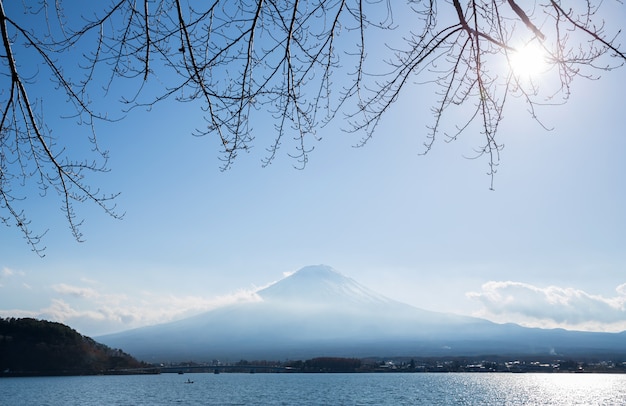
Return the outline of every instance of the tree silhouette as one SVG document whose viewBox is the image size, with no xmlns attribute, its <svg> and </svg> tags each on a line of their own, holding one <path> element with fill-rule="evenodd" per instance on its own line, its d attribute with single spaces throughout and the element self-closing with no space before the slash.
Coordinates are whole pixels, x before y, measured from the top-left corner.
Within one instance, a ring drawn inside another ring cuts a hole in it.
<svg viewBox="0 0 626 406">
<path fill-rule="evenodd" d="M 119 99 L 125 112 L 138 107 L 148 107 L 167 99 L 193 103 L 204 112 L 195 134 L 218 137 L 224 170 L 243 152 L 259 141 L 268 150 L 264 165 L 269 164 L 285 141 L 298 167 L 305 166 L 317 138 L 315 131 L 340 115 L 345 119 L 345 130 L 361 134 L 358 145 L 368 142 L 385 114 L 410 86 L 428 83 L 437 87 L 433 102 L 433 120 L 423 134 L 426 153 L 439 138 L 452 141 L 465 132 L 480 133 L 483 140 L 477 147 L 476 156 L 486 156 L 492 186 L 502 146 L 496 134 L 509 96 L 522 97 L 534 119 L 538 105 L 565 102 L 574 77 L 595 77 L 597 70 L 609 70 L 622 65 L 626 59 L 623 47 L 618 43 L 619 27 L 605 27 L 602 13 L 623 5 L 612 1 L 560 2 L 471 1 L 313 0 L 114 0 L 88 3 L 66 0 L 9 2 L 0 1 L 0 28 L 2 39 L 0 109 L 0 198 L 4 225 L 17 227 L 35 251 L 42 254 L 41 233 L 33 232 L 22 202 L 36 184 L 42 194 L 52 191 L 61 198 L 63 211 L 75 238 L 81 241 L 80 224 L 73 207 L 77 202 L 92 201 L 113 217 L 119 217 L 112 200 L 116 197 L 102 193 L 90 183 L 89 174 L 107 171 L 107 152 L 99 149 L 94 126 L 101 120 L 114 120 L 94 100 L 117 93 L 121 80 L 124 88 L 137 88 Z M 75 150 L 66 134 L 53 134 L 55 122 L 43 114 L 54 100 L 66 101 L 93 148 L 87 155 Z M 543 51 L 546 70 L 554 76 L 547 94 L 531 79 L 513 69 L 514 56 L 531 43 Z M 256 133 L 251 124 L 264 114 L 272 119 L 276 130 L 270 135 Z M 463 114 L 449 130 L 443 127 L 447 111 L 458 110 Z M 54 96 L 40 89 L 43 79 L 54 81 Z"/>
</svg>

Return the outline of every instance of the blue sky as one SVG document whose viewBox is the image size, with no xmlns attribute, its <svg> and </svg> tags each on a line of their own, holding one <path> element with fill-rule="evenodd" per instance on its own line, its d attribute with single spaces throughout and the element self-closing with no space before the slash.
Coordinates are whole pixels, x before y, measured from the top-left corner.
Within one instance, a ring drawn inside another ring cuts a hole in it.
<svg viewBox="0 0 626 406">
<path fill-rule="evenodd" d="M 529 116 L 522 102 L 512 99 L 499 132 L 505 145 L 492 192 L 485 159 L 467 160 L 479 141 L 471 133 L 450 144 L 439 142 L 429 154 L 421 156 L 426 126 L 432 123 L 431 100 L 422 86 L 412 87 L 386 116 L 372 141 L 362 148 L 353 148 L 359 137 L 342 132 L 340 121 L 321 130 L 306 170 L 296 170 L 287 144 L 268 168 L 260 166 L 273 126 L 262 120 L 255 123 L 256 148 L 238 158 L 231 170 L 220 172 L 215 139 L 192 137 L 202 113 L 192 105 L 166 102 L 149 111 L 135 110 L 122 121 L 97 125 L 99 141 L 111 153 L 110 172 L 93 179 L 106 192 L 121 192 L 117 204 L 125 219 L 116 221 L 89 203 L 78 206 L 78 216 L 85 219 L 83 244 L 74 241 L 55 198 L 29 199 L 26 204 L 35 226 L 47 230 L 45 258 L 36 256 L 14 228 L 3 228 L 0 234 L 0 316 L 34 316 L 64 322 L 83 333 L 95 335 L 176 319 L 249 297 L 250 292 L 304 266 L 323 263 L 385 295 L 425 309 L 480 316 L 499 322 L 510 321 L 534 326 L 616 331 L 626 330 L 626 172 L 624 123 L 626 69 L 605 73 L 599 81 L 576 80 L 568 104 L 542 108 L 539 117 L 555 130 L 545 131 Z M 55 120 L 60 137 L 80 137 L 72 120 Z"/>
</svg>

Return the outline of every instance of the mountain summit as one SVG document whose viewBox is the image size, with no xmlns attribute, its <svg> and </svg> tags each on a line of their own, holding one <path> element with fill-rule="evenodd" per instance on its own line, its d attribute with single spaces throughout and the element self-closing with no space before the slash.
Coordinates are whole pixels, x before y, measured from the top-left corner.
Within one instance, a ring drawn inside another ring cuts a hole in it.
<svg viewBox="0 0 626 406">
<path fill-rule="evenodd" d="M 335 305 L 344 304 L 376 304 L 389 303 L 390 300 L 370 290 L 326 265 L 318 265 L 305 267 L 268 287 L 257 292 L 264 301 L 273 301 L 287 303 L 301 303 Z"/>
<path fill-rule="evenodd" d="M 531 329 L 512 324 L 500 325 L 481 319 L 423 310 L 385 297 L 374 292 L 325 265 L 306 267 L 257 292 L 259 301 L 224 306 L 184 320 L 98 337 L 98 341 L 115 348 L 122 348 L 143 361 L 158 362 L 189 360 L 206 361 L 215 359 L 235 361 L 242 359 L 304 359 L 319 356 L 363 357 L 372 356 L 467 356 L 489 354 L 525 355 L 536 354 L 590 355 L 599 353 L 626 354 L 625 334 L 587 333 L 558 330 Z"/>
</svg>

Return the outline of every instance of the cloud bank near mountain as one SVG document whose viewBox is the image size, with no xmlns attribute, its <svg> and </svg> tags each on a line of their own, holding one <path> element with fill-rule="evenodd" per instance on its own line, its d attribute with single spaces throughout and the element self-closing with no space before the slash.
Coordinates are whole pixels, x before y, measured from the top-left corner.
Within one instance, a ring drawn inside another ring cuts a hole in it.
<svg viewBox="0 0 626 406">
<path fill-rule="evenodd" d="M 260 300 L 255 289 L 241 289 L 229 294 L 213 297 L 194 295 L 181 296 L 143 290 L 136 295 L 114 292 L 95 281 L 83 281 L 74 284 L 56 283 L 49 285 L 37 285 L 30 282 L 26 283 L 26 274 L 4 269 L 1 274 L 7 286 L 0 285 L 0 289 L 4 288 L 38 290 L 54 293 L 48 302 L 43 302 L 37 310 L 25 310 L 18 308 L 0 309 L 0 317 L 29 317 L 64 323 L 86 335 L 98 335 L 176 320 L 234 303 L 254 302 Z M 8 283 L 8 278 L 15 279 Z"/>
<path fill-rule="evenodd" d="M 81 278 L 71 281 L 63 281 L 39 277 L 26 271 L 4 267 L 0 271 L 0 296 L 3 291 L 20 292 L 24 302 L 15 302 L 11 308 L 0 308 L 0 317 L 31 317 L 61 322 L 69 325 L 86 335 L 101 335 L 154 324 L 177 320 L 234 303 L 252 302 L 262 300 L 258 294 L 278 281 L 264 285 L 231 291 L 219 296 L 197 294 L 182 295 L 159 292 L 145 288 L 139 291 L 127 291 L 123 285 L 110 286 L 98 280 Z M 557 327 L 590 331 L 626 331 L 626 283 L 617 286 L 614 295 L 598 295 L 583 290 L 560 286 L 543 287 L 510 280 L 506 281 L 491 281 L 484 284 L 480 290 L 466 294 L 468 299 L 480 304 L 483 308 L 472 315 L 497 322 L 512 322 L 531 327 L 553 328 Z M 285 272 L 285 278 L 294 272 Z"/>
<path fill-rule="evenodd" d="M 482 285 L 480 292 L 468 292 L 467 297 L 482 303 L 483 309 L 474 315 L 498 322 L 514 322 L 525 326 L 540 327 L 560 327 L 570 329 L 597 331 L 612 331 L 616 332 L 626 330 L 626 283 L 615 287 L 616 296 L 608 297 L 591 294 L 582 290 L 568 287 L 549 286 L 541 287 L 526 283 L 511 281 L 491 281 Z"/>
</svg>

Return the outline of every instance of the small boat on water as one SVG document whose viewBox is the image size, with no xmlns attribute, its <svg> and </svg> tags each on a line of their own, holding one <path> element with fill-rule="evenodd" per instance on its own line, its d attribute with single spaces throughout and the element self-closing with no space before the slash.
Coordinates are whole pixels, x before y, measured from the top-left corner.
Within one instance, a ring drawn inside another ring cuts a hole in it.
<svg viewBox="0 0 626 406">
<path fill-rule="evenodd" d="M 184 383 L 189 384 L 191 384 L 195 382 L 189 379 L 188 378 L 186 382 Z"/>
</svg>

